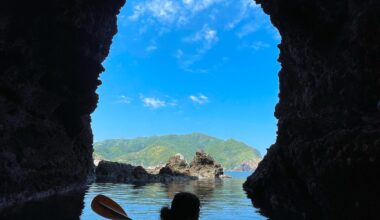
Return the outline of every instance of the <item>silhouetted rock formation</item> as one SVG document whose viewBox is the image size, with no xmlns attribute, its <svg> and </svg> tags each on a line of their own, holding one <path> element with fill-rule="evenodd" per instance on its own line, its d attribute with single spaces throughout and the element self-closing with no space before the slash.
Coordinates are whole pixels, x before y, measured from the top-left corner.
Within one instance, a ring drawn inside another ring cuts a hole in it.
<svg viewBox="0 0 380 220">
<path fill-rule="evenodd" d="M 165 173 L 174 175 L 183 174 L 181 175 L 193 176 L 197 177 L 201 179 L 206 178 L 220 178 L 223 174 L 223 169 L 220 164 L 215 163 L 214 159 L 209 155 L 203 152 L 196 152 L 195 156 L 190 164 L 187 163 L 182 155 L 178 154 L 170 158 L 168 163 L 160 171 L 160 173 Z"/>
<path fill-rule="evenodd" d="M 175 174 L 168 172 L 160 172 L 160 174 L 151 174 L 146 171 L 143 167 L 139 166 L 133 166 L 129 164 L 120 163 L 107 161 L 100 161 L 95 171 L 96 175 L 96 182 L 104 182 L 127 183 L 139 183 L 162 182 L 182 181 L 187 180 L 195 180 L 198 178 L 179 174 Z"/>
<path fill-rule="evenodd" d="M 101 160 L 96 168 L 96 182 L 111 182 L 134 183 L 161 182 L 182 181 L 186 180 L 207 179 L 214 179 L 223 176 L 223 169 L 220 164 L 216 164 L 213 158 L 207 154 L 202 152 L 197 152 L 193 160 L 189 165 L 181 154 L 178 154 L 169 158 L 168 162 L 165 166 L 161 168 L 158 174 L 148 173 L 142 166 L 134 166 L 127 164 Z"/>
<path fill-rule="evenodd" d="M 95 109 L 98 97 L 95 91 L 100 82 L 97 77 L 104 70 L 101 64 L 108 53 L 112 38 L 116 31 L 116 16 L 126 0 L 70 0 L 20 1 L 6 0 L 1 2 L 0 13 L 0 137 L 0 209 L 10 205 L 51 195 L 84 186 L 93 171 L 92 150 L 92 134 L 90 126 L 90 115 Z"/>
<path fill-rule="evenodd" d="M 351 1 L 347 0 L 335 1 L 312 0 L 308 1 L 288 0 L 257 0 L 271 17 L 273 23 L 281 33 L 282 41 L 279 47 L 281 52 L 279 60 L 283 66 L 279 74 L 280 82 L 280 98 L 275 114 L 278 119 L 278 135 L 276 143 L 272 146 L 254 174 L 248 179 L 244 186 L 254 205 L 260 208 L 263 213 L 275 219 L 378 219 L 380 188 L 379 154 L 380 150 L 380 110 L 378 106 L 380 98 L 380 1 L 374 0 Z"/>
</svg>

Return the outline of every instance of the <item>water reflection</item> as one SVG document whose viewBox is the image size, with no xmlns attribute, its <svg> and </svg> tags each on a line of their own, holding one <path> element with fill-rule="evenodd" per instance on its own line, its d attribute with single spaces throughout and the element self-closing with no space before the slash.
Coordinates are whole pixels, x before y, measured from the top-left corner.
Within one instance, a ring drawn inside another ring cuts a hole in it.
<svg viewBox="0 0 380 220">
<path fill-rule="evenodd" d="M 105 184 L 96 183 L 91 186 L 85 198 L 85 207 L 81 219 L 102 219 L 90 210 L 89 206 L 92 199 L 96 194 L 101 193 L 111 197 L 121 205 L 132 219 L 159 220 L 159 211 L 162 206 L 169 205 L 176 192 L 184 191 L 191 192 L 195 194 L 200 198 L 202 207 L 201 210 L 201 220 L 205 219 L 209 220 L 224 219 L 266 219 L 258 214 L 251 204 L 250 200 L 246 198 L 242 185 L 248 173 L 244 175 L 240 173 L 232 179 L 218 180 L 205 180 L 182 182 L 174 182 L 165 184 L 153 183 L 140 185 L 118 184 Z"/>
<path fill-rule="evenodd" d="M 163 189 L 166 191 L 168 198 L 172 199 L 177 192 L 183 192 L 181 191 L 191 192 L 197 195 L 202 201 L 206 201 L 213 196 L 214 191 L 223 186 L 223 180 L 199 180 L 197 181 L 179 182 L 173 182 L 162 185 Z"/>
<path fill-rule="evenodd" d="M 105 183 L 95 183 L 89 186 L 88 192 L 79 192 L 53 197 L 48 200 L 27 204 L 21 207 L 15 208 L 8 210 L 0 216 L 0 219 L 70 219 L 95 220 L 105 220 L 93 212 L 90 206 L 92 199 L 98 194 L 103 194 L 112 198 L 123 207 L 131 218 L 135 220 L 141 219 L 148 220 L 159 220 L 159 211 L 162 206 L 169 205 L 176 192 L 184 191 L 191 192 L 197 195 L 201 201 L 201 220 L 205 219 L 209 220 L 232 219 L 266 219 L 258 214 L 251 204 L 250 200 L 246 198 L 242 185 L 246 176 L 239 174 L 234 174 L 236 176 L 232 179 L 218 180 L 204 180 L 183 182 L 139 184 L 140 185 Z"/>
<path fill-rule="evenodd" d="M 0 214 L 0 219 L 9 220 L 16 220 L 37 219 L 41 220 L 48 219 L 60 220 L 69 219 L 80 219 L 84 205 L 85 190 L 81 190 L 83 191 L 72 192 L 64 194 L 65 195 L 54 196 L 48 199 L 35 202 L 30 202 L 25 204 L 21 206 L 9 208 Z"/>
</svg>

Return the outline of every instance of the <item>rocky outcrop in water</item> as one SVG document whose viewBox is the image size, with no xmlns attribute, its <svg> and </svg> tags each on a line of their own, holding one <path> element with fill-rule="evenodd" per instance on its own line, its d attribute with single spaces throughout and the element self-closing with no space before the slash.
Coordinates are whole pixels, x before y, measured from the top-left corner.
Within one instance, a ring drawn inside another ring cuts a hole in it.
<svg viewBox="0 0 380 220">
<path fill-rule="evenodd" d="M 189 172 L 191 176 L 198 176 L 198 178 L 217 178 L 224 174 L 221 164 L 216 163 L 216 161 L 208 154 L 204 152 L 196 152 L 196 154 L 193 159 L 189 166 Z"/>
<path fill-rule="evenodd" d="M 133 166 L 128 164 L 106 161 L 100 161 L 96 169 L 96 182 L 112 182 L 135 183 L 142 182 L 140 183 L 153 182 L 165 182 L 178 181 L 202 179 L 213 179 L 223 177 L 223 169 L 220 164 L 216 164 L 213 158 L 208 154 L 201 152 L 197 152 L 193 160 L 190 164 L 187 163 L 182 155 L 178 154 L 170 158 L 165 166 L 161 168 L 157 175 L 146 171 L 142 166 Z"/>
<path fill-rule="evenodd" d="M 100 161 L 95 171 L 96 175 L 96 182 L 103 182 L 126 183 L 140 183 L 163 182 L 181 181 L 192 180 L 196 180 L 196 177 L 188 176 L 181 174 L 165 173 L 163 172 L 159 174 L 152 174 L 147 172 L 143 167 L 139 166 L 133 166 L 129 164 L 120 163 L 116 162 L 104 161 Z"/>
<path fill-rule="evenodd" d="M 159 172 L 161 173 L 182 174 L 182 175 L 193 176 L 197 177 L 201 179 L 206 178 L 218 178 L 223 175 L 223 169 L 220 164 L 217 164 L 213 158 L 209 155 L 204 152 L 196 152 L 194 157 L 190 164 L 187 163 L 182 155 L 178 154 L 170 158 L 169 161 L 163 169 Z"/>
<path fill-rule="evenodd" d="M 308 1 L 290 0 L 256 0 L 271 17 L 272 22 L 278 29 L 282 37 L 279 60 L 283 66 L 279 73 L 280 83 L 279 103 L 276 107 L 275 115 L 278 119 L 278 135 L 276 143 L 269 149 L 267 154 L 254 173 L 243 186 L 254 203 L 265 215 L 275 219 L 378 219 L 380 188 L 379 168 L 380 164 L 380 110 L 379 106 L 380 94 L 380 0 L 350 0 L 332 1 L 312 0 Z"/>
<path fill-rule="evenodd" d="M 10 205 L 50 196 L 84 186 L 93 172 L 92 149 L 92 134 L 90 124 L 90 115 L 95 109 L 98 97 L 95 91 L 100 82 L 97 77 L 104 69 L 101 64 L 108 53 L 112 38 L 116 31 L 116 16 L 126 0 L 69 0 L 21 1 L 5 0 L 1 2 L 0 13 L 0 176 L 0 209 Z"/>
</svg>

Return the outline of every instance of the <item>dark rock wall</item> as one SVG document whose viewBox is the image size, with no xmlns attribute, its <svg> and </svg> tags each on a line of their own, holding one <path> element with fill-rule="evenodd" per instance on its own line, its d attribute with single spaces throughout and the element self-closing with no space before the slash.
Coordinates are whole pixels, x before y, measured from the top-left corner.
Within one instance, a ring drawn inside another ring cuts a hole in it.
<svg viewBox="0 0 380 220">
<path fill-rule="evenodd" d="M 92 134 L 90 126 L 90 115 L 95 109 L 98 97 L 95 91 L 100 82 L 97 77 L 104 70 L 101 63 L 107 56 L 113 35 L 116 33 L 116 16 L 126 0 L 48 0 L 22 1 L 6 0 L 1 2 L 0 13 L 0 200 L 0 208 L 24 201 L 48 196 L 82 186 L 93 172 L 92 151 Z"/>
<path fill-rule="evenodd" d="M 272 146 L 256 171 L 248 179 L 244 186 L 254 205 L 260 208 L 263 213 L 275 219 L 373 219 L 378 218 L 380 182 L 380 10 L 380 0 L 342 0 L 338 1 L 318 0 L 303 1 L 299 0 L 256 0 L 271 17 L 272 22 L 278 29 L 282 37 L 279 60 L 282 66 L 279 76 L 280 82 L 280 100 L 276 108 L 275 114 L 278 119 L 278 135 L 276 143 Z"/>
</svg>

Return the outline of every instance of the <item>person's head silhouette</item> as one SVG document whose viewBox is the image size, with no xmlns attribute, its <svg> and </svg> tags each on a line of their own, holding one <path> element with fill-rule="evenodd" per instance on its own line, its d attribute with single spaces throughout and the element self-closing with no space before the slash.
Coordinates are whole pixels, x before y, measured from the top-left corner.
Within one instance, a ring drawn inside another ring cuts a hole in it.
<svg viewBox="0 0 380 220">
<path fill-rule="evenodd" d="M 199 218 L 200 206 L 200 202 L 197 196 L 191 193 L 185 192 L 181 192 L 176 194 L 172 202 L 171 207 L 171 208 L 167 207 L 163 207 L 161 210 L 161 215 L 160 213 L 161 220 L 198 220 Z"/>
</svg>

